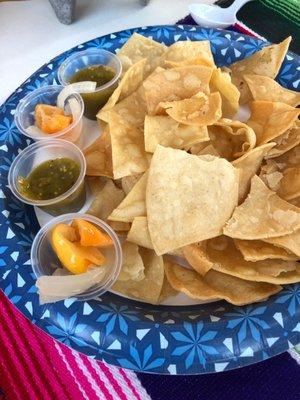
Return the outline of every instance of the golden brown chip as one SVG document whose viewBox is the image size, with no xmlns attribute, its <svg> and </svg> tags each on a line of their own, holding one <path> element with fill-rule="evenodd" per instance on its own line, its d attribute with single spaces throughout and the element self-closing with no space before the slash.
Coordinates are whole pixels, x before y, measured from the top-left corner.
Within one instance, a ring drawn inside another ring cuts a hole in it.
<svg viewBox="0 0 300 400">
<path fill-rule="evenodd" d="M 254 262 L 262 260 L 271 259 L 293 260 L 297 260 L 300 258 L 294 254 L 288 252 L 282 248 L 273 245 L 260 240 L 251 240 L 251 241 L 235 239 L 234 242 L 236 246 L 242 254 L 245 260 Z"/>
<path fill-rule="evenodd" d="M 170 297 L 176 296 L 178 293 L 178 291 L 173 288 L 170 284 L 165 275 L 162 288 L 159 299 L 159 303 L 161 303 Z"/>
<path fill-rule="evenodd" d="M 130 192 L 139 179 L 141 178 L 142 174 L 137 174 L 129 176 L 128 176 L 121 178 L 121 184 L 122 188 L 126 195 Z"/>
<path fill-rule="evenodd" d="M 222 118 L 213 125 L 208 127 L 210 139 L 210 142 L 216 150 L 219 153 L 221 157 L 226 158 L 229 162 L 241 156 L 250 150 L 254 148 L 256 141 L 256 137 L 254 131 L 247 125 L 239 121 L 234 121 L 226 118 Z"/>
<path fill-rule="evenodd" d="M 274 294 L 278 293 L 282 288 L 281 286 L 262 282 L 253 282 L 238 278 L 238 277 L 227 275 L 211 269 L 206 275 L 205 278 L 206 283 L 212 288 L 218 291 L 225 300 L 232 304 L 240 306 L 243 305 L 262 301 Z"/>
<path fill-rule="evenodd" d="M 100 192 L 101 192 L 108 180 L 106 177 L 94 176 L 87 176 L 86 178 L 86 182 L 87 182 L 89 187 L 92 194 L 92 195 L 97 197 Z"/>
<path fill-rule="evenodd" d="M 144 71 L 146 63 L 146 58 L 137 62 L 130 67 L 125 73 L 122 78 L 117 87 L 112 94 L 107 102 L 101 110 L 108 110 L 112 108 L 118 102 L 122 100 L 130 95 L 137 90 L 142 83 L 144 78 Z"/>
<path fill-rule="evenodd" d="M 142 216 L 146 216 L 146 204 L 145 200 L 146 196 L 146 189 L 148 176 L 148 172 L 145 172 L 129 193 L 113 212 L 112 212 L 108 218 L 109 220 L 113 221 L 132 222 L 135 217 Z"/>
<path fill-rule="evenodd" d="M 201 156 L 201 155 L 205 155 L 220 156 L 220 155 L 216 149 L 212 144 L 208 144 L 203 148 L 197 145 L 192 146 L 190 150 L 192 154 L 195 154 Z"/>
<path fill-rule="evenodd" d="M 141 249 L 139 251 L 143 261 L 145 269 L 144 270 L 145 278 L 139 281 L 130 280 L 123 282 L 118 281 L 113 285 L 112 289 L 118 293 L 122 294 L 126 296 L 132 297 L 138 300 L 154 304 L 158 303 L 159 299 L 162 289 L 164 278 L 164 266 L 162 257 L 156 255 L 153 250 Z"/>
<path fill-rule="evenodd" d="M 203 275 L 203 276 L 212 268 L 213 264 L 209 259 L 207 256 L 206 249 L 206 240 L 205 242 L 201 242 L 198 244 L 192 244 L 184 247 L 183 249 L 183 253 L 185 257 L 188 262 L 193 268 L 196 271 L 201 275 Z"/>
<path fill-rule="evenodd" d="M 146 202 L 149 232 L 156 254 L 162 254 L 195 242 L 219 235 L 225 223 L 231 215 L 233 210 L 237 203 L 238 191 L 238 171 L 226 160 L 211 156 L 197 156 L 189 154 L 184 151 L 157 146 L 150 165 L 146 195 Z"/>
<path fill-rule="evenodd" d="M 108 223 L 114 229 L 119 231 L 128 230 L 130 225 L 122 222 L 107 221 L 107 217 L 111 214 L 112 210 L 116 208 L 121 202 L 125 196 L 124 192 L 120 189 L 117 188 L 112 180 L 107 180 L 107 181 L 102 190 L 94 193 L 95 197 L 87 213 L 95 216 L 103 220 Z"/>
<path fill-rule="evenodd" d="M 153 154 L 158 144 L 163 146 L 181 149 L 187 149 L 196 143 L 207 141 L 209 140 L 207 129 L 205 126 L 193 126 L 180 124 L 169 116 L 146 116 L 144 128 L 145 146 L 145 150 Z"/>
<path fill-rule="evenodd" d="M 298 282 L 300 278 L 300 264 L 296 261 L 287 261 L 280 259 L 268 259 L 254 262 L 245 260 L 241 253 L 236 247 L 232 239 L 224 236 L 223 236 L 209 240 L 207 244 L 207 255 L 213 264 L 213 269 L 223 273 L 228 274 L 243 279 L 251 281 L 272 283 L 277 284 L 282 284 Z"/>
<path fill-rule="evenodd" d="M 144 119 L 147 113 L 147 109 L 144 94 L 143 87 L 140 87 L 137 91 L 133 92 L 133 93 L 116 104 L 115 106 L 108 110 L 100 110 L 97 115 L 98 120 L 103 121 L 109 123 L 111 114 L 117 114 L 125 120 L 129 124 L 134 126 L 138 128 L 142 128 L 144 123 Z"/>
<path fill-rule="evenodd" d="M 263 159 L 275 145 L 275 143 L 271 142 L 258 147 L 252 149 L 236 160 L 232 161 L 232 165 L 237 168 L 240 172 L 239 177 L 239 204 L 244 200 L 248 193 L 250 188 L 250 184 L 252 177 L 256 174 L 259 169 Z"/>
<path fill-rule="evenodd" d="M 284 133 L 293 126 L 300 113 L 300 110 L 281 102 L 259 101 L 253 101 L 250 105 L 251 115 L 247 123 L 255 132 L 257 139 L 257 144 L 263 144 L 271 141 Z"/>
<path fill-rule="evenodd" d="M 267 46 L 248 57 L 231 65 L 230 67 L 232 74 L 232 81 L 237 87 L 241 93 L 240 104 L 245 104 L 251 99 L 251 93 L 244 79 L 244 75 L 252 74 L 263 75 L 274 79 L 278 73 L 288 49 L 292 37 L 285 38 L 285 40 L 278 44 L 274 44 Z"/>
<path fill-rule="evenodd" d="M 293 126 L 284 133 L 276 138 L 273 142 L 276 142 L 276 147 L 273 148 L 268 154 L 266 158 L 271 158 L 278 157 L 293 148 L 300 144 L 300 122 L 298 119 Z"/>
<path fill-rule="evenodd" d="M 111 137 L 112 157 L 114 178 L 117 179 L 126 176 L 144 172 L 148 169 L 148 162 L 146 157 L 146 153 L 144 149 L 144 139 L 142 131 L 138 128 L 130 124 L 117 114 L 112 112 L 111 111 L 109 122 Z"/>
<path fill-rule="evenodd" d="M 87 166 L 86 175 L 95 176 L 104 176 L 112 178 L 113 176 L 112 165 L 111 142 L 109 131 L 105 130 L 100 137 L 93 142 L 90 146 L 83 151 L 86 161 Z"/>
<path fill-rule="evenodd" d="M 162 112 L 158 103 L 164 102 L 180 100 L 192 97 L 194 95 L 202 90 L 205 94 L 209 94 L 209 83 L 212 72 L 212 68 L 200 66 L 185 66 L 183 67 L 176 68 L 169 70 L 165 70 L 151 75 L 144 81 L 143 85 L 145 92 L 145 96 L 149 115 L 154 115 Z"/>
<path fill-rule="evenodd" d="M 132 280 L 133 281 L 140 281 L 145 278 L 144 269 L 144 264 L 139 252 L 138 246 L 132 243 L 126 241 L 122 243 L 122 265 L 120 273 L 117 280 L 120 282 Z"/>
<path fill-rule="evenodd" d="M 269 243 L 282 248 L 296 255 L 300 258 L 300 230 L 297 231 L 291 234 L 279 237 L 264 239 L 265 242 Z"/>
<path fill-rule="evenodd" d="M 222 71 L 219 68 L 214 70 L 211 78 L 210 85 L 211 92 L 219 92 L 221 96 L 222 100 L 222 118 L 231 118 L 235 115 L 238 110 L 239 106 L 239 101 L 240 93 L 236 86 L 231 82 L 230 74 Z"/>
<path fill-rule="evenodd" d="M 132 224 L 127 236 L 127 240 L 133 243 L 135 243 L 141 246 L 149 249 L 153 249 L 153 245 L 151 239 L 148 228 L 148 224 L 147 217 L 135 217 Z"/>
<path fill-rule="evenodd" d="M 173 288 L 178 291 L 184 293 L 188 296 L 194 299 L 198 299 L 203 301 L 221 299 L 219 292 L 210 287 L 204 280 L 202 276 L 198 274 L 194 271 L 176 264 L 173 264 L 169 262 L 165 262 L 164 265 L 166 274 L 168 281 Z"/>
<path fill-rule="evenodd" d="M 224 234 L 234 238 L 251 240 L 256 239 L 261 239 L 280 236 L 292 233 L 300 228 L 300 209 L 283 200 L 267 187 L 256 174 L 251 181 L 251 187 L 249 195 L 243 203 L 235 209 L 232 216 L 223 229 Z"/>
<path fill-rule="evenodd" d="M 192 270 L 180 266 L 176 264 L 165 263 L 165 271 L 169 282 L 173 288 L 187 295 L 192 298 L 202 300 L 211 300 L 224 299 L 230 303 L 237 305 L 242 305 L 264 300 L 265 299 L 281 290 L 280 286 L 257 282 L 251 282 L 244 280 L 212 270 L 211 270 L 203 277 Z"/>
<path fill-rule="evenodd" d="M 157 67 L 161 63 L 161 58 L 167 50 L 168 48 L 162 43 L 157 42 L 149 38 L 143 36 L 137 33 L 133 33 L 133 34 L 129 39 L 122 47 L 117 54 L 122 63 L 123 72 L 125 72 L 133 65 L 142 59 L 147 58 L 147 72 L 149 73 Z"/>
<path fill-rule="evenodd" d="M 195 65 L 195 62 L 192 60 L 196 60 L 197 65 L 205 65 L 211 67 L 215 67 L 213 56 L 211 50 L 209 41 L 178 41 L 169 46 L 167 51 L 164 57 L 166 61 L 181 63 L 187 63 L 184 65 Z"/>
<path fill-rule="evenodd" d="M 190 99 L 178 100 L 180 101 L 164 102 L 160 103 L 159 105 L 166 110 L 167 114 L 173 118 L 174 120 L 184 124 L 190 125 L 203 126 L 211 125 L 220 119 L 222 114 L 221 109 L 221 105 L 222 103 L 220 94 L 216 92 L 209 95 L 208 96 L 202 92 L 200 92 Z"/>
<path fill-rule="evenodd" d="M 252 74 L 244 75 L 244 78 L 250 90 L 252 96 L 254 100 L 270 101 L 277 102 L 281 102 L 289 105 L 293 107 L 297 107 L 300 103 L 300 93 L 287 89 L 283 87 L 273 79 L 267 76 L 263 76 Z"/>
<path fill-rule="evenodd" d="M 165 60 L 164 62 L 164 66 L 167 68 L 176 68 L 184 66 L 188 66 L 195 65 L 211 67 L 212 66 L 210 61 L 204 58 L 188 58 L 188 59 L 181 61 L 177 61 Z"/>
</svg>

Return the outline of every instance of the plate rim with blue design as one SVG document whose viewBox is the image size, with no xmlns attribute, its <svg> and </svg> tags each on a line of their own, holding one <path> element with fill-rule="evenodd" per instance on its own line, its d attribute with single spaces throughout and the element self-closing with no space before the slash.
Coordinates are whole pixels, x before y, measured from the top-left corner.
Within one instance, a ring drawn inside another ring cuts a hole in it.
<svg viewBox="0 0 300 400">
<path fill-rule="evenodd" d="M 256 363 L 287 350 L 300 342 L 300 284 L 287 285 L 280 293 L 263 302 L 241 307 L 234 306 L 222 301 L 196 306 L 154 306 L 126 299 L 111 293 L 105 294 L 101 299 L 81 302 L 70 299 L 53 304 L 40 306 L 30 263 L 30 248 L 32 240 L 39 227 L 32 207 L 21 203 L 10 194 L 6 178 L 10 163 L 19 150 L 29 144 L 30 140 L 20 135 L 13 121 L 14 111 L 19 100 L 30 91 L 45 83 L 57 83 L 57 69 L 60 63 L 72 53 L 90 47 L 99 47 L 112 51 L 121 47 L 134 31 L 169 45 L 178 40 L 209 40 L 218 66 L 227 65 L 253 53 L 266 44 L 261 40 L 235 32 L 202 28 L 190 25 L 162 25 L 129 29 L 103 36 L 79 45 L 57 56 L 34 73 L 12 94 L 0 108 L 0 230 L 1 234 L 0 255 L 0 287 L 15 306 L 35 324 L 56 339 L 77 350 L 96 359 L 118 366 L 142 372 L 165 374 L 198 374 L 223 371 Z M 300 57 L 292 53 L 288 53 L 277 78 L 280 84 L 288 88 L 300 91 Z"/>
</svg>

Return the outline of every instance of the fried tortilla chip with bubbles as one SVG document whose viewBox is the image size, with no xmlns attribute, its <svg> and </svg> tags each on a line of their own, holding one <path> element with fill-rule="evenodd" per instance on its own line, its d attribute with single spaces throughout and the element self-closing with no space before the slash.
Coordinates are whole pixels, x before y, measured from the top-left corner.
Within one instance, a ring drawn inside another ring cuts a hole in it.
<svg viewBox="0 0 300 400">
<path fill-rule="evenodd" d="M 208 95 L 209 91 L 209 83 L 212 73 L 212 68 L 201 66 L 186 66 L 182 67 L 161 71 L 151 75 L 144 81 L 143 85 L 148 112 L 149 115 L 161 114 L 163 111 L 158 103 L 175 101 L 189 98 L 201 91 Z"/>
<path fill-rule="evenodd" d="M 258 282 L 264 282 L 276 284 L 285 284 L 298 282 L 300 278 L 300 265 L 297 261 L 277 259 L 267 259 L 254 262 L 245 260 L 242 254 L 235 245 L 233 239 L 224 236 L 220 236 L 209 240 L 206 248 L 207 256 L 213 264 L 212 269 L 216 270 L 225 274 L 231 275 L 246 280 Z"/>
<path fill-rule="evenodd" d="M 280 198 L 275 192 L 271 191 L 256 174 L 251 181 L 251 189 L 245 201 L 235 209 L 232 216 L 226 224 L 223 230 L 224 234 L 233 238 L 251 240 L 258 239 L 262 239 L 280 236 L 292 233 L 300 229 L 300 209 Z"/>
<path fill-rule="evenodd" d="M 209 41 L 178 41 L 169 46 L 164 56 L 166 63 L 171 62 L 182 65 L 201 65 L 211 67 L 215 67 L 215 65 Z"/>
<path fill-rule="evenodd" d="M 264 239 L 265 242 L 269 243 L 284 249 L 289 252 L 296 255 L 300 260 L 300 230 L 297 231 L 291 234 L 272 238 Z"/>
<path fill-rule="evenodd" d="M 290 90 L 283 87 L 277 82 L 273 79 L 267 76 L 263 76 L 252 74 L 244 75 L 244 78 L 250 90 L 253 100 L 258 101 L 262 101 L 281 102 L 289 105 L 293 107 L 297 107 L 300 103 L 300 93 L 295 91 Z"/>
<path fill-rule="evenodd" d="M 146 194 L 146 203 L 149 233 L 156 253 L 160 255 L 181 247 L 219 235 L 224 225 L 231 215 L 238 201 L 238 171 L 226 160 L 211 156 L 197 156 L 186 153 L 185 151 L 157 146 L 150 165 Z"/>
<path fill-rule="evenodd" d="M 141 217 L 135 217 L 133 221 L 127 236 L 127 240 L 140 246 L 145 247 L 143 248 L 153 249 L 153 246 L 148 228 L 148 222 L 147 217 L 143 216 Z"/>
<path fill-rule="evenodd" d="M 140 281 L 145 278 L 144 269 L 144 264 L 142 258 L 139 253 L 139 249 L 138 246 L 132 243 L 126 241 L 122 243 L 122 265 L 120 273 L 118 276 L 118 282 L 123 282 L 132 280 L 133 281 Z"/>
<path fill-rule="evenodd" d="M 196 126 L 181 124 L 173 119 L 169 116 L 146 116 L 145 119 L 144 131 L 145 143 L 145 150 L 148 152 L 153 153 L 159 144 L 165 147 L 169 147 L 188 150 L 192 146 L 197 143 L 208 141 L 209 139 L 208 131 L 206 126 Z"/>
<path fill-rule="evenodd" d="M 138 281 L 134 280 L 121 281 L 117 280 L 115 284 L 113 285 L 112 290 L 129 297 L 131 297 L 137 300 L 146 302 L 154 304 L 158 303 L 162 289 L 164 280 L 164 266 L 162 257 L 155 254 L 153 250 L 144 249 L 140 248 L 139 252 L 142 258 L 144 266 L 144 273 L 145 277 L 141 280 Z"/>
<path fill-rule="evenodd" d="M 162 56 L 165 54 L 168 48 L 162 43 L 155 41 L 150 38 L 146 37 L 135 32 L 126 42 L 118 52 L 117 54 L 122 64 L 123 73 L 127 71 L 130 67 L 142 59 L 146 58 L 147 62 L 147 67 L 146 72 L 149 73 L 155 69 L 159 64 L 160 66 Z"/>
<path fill-rule="evenodd" d="M 203 301 L 208 301 L 224 299 L 232 304 L 239 305 L 243 305 L 264 300 L 265 299 L 281 290 L 281 286 L 260 282 L 252 282 L 211 270 L 203 277 L 195 271 L 186 268 L 179 265 L 165 262 L 165 270 L 168 281 L 174 289 L 184 293 L 190 297 L 196 299 Z"/>
<path fill-rule="evenodd" d="M 291 41 L 291 37 L 285 38 L 285 40 L 278 44 L 274 44 L 265 47 L 248 57 L 236 62 L 229 66 L 233 84 L 237 87 L 241 94 L 240 100 L 240 104 L 246 104 L 251 98 L 251 94 L 244 77 L 245 75 L 254 74 L 267 76 L 271 78 L 275 78 L 279 71 L 289 47 Z"/>
<path fill-rule="evenodd" d="M 91 176 L 103 176 L 111 178 L 113 177 L 112 162 L 111 137 L 107 128 L 99 138 L 98 138 L 88 147 L 83 151 L 86 161 L 87 167 L 86 171 L 86 175 Z"/>
<path fill-rule="evenodd" d="M 259 101 L 254 101 L 250 103 L 251 115 L 247 123 L 255 132 L 257 139 L 257 144 L 263 144 L 271 141 L 284 133 L 293 126 L 300 114 L 300 109 L 295 108 L 281 102 Z"/>
<path fill-rule="evenodd" d="M 111 221 L 132 222 L 135 217 L 142 216 L 146 216 L 146 189 L 148 177 L 148 173 L 145 172 L 122 202 L 113 211 L 108 218 Z"/>
<path fill-rule="evenodd" d="M 164 109 L 165 109 L 166 113 L 176 121 L 183 124 L 195 126 L 204 126 L 211 125 L 218 121 L 221 117 L 222 113 L 221 108 L 222 103 L 220 94 L 218 92 L 207 95 L 202 92 L 200 92 L 191 98 L 177 101 L 165 102 L 159 103 L 159 106 Z"/>
<path fill-rule="evenodd" d="M 261 240 L 256 240 L 246 241 L 248 240 L 233 239 L 236 246 L 240 251 L 246 261 L 250 261 L 254 262 L 262 260 L 270 259 L 274 259 L 289 260 L 295 261 L 299 259 L 298 255 L 293 254 L 282 248 L 275 246 L 270 243 L 267 243 Z"/>
</svg>

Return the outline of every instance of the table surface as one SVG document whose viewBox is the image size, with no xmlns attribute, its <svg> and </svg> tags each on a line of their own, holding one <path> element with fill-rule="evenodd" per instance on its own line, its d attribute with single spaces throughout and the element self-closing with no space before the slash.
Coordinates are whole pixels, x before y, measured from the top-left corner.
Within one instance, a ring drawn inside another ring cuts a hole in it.
<svg viewBox="0 0 300 400">
<path fill-rule="evenodd" d="M 47 0 L 28 0 L 26 1 L 16 1 L 0 2 L 0 46 L 1 52 L 0 75 L 0 104 L 25 80 L 39 67 L 60 53 L 80 43 L 112 32 L 134 27 L 148 25 L 171 24 L 188 14 L 187 6 L 193 0 L 151 0 L 148 6 L 142 7 L 137 0 L 77 0 L 76 13 L 76 21 L 70 25 L 64 25 L 59 22 Z M 202 0 L 203 3 L 212 3 L 212 0 Z"/>
</svg>

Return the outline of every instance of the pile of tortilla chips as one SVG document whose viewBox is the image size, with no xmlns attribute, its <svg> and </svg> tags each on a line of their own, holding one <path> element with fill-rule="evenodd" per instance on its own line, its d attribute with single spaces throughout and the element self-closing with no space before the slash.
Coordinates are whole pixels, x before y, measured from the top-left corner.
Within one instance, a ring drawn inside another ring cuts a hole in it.
<svg viewBox="0 0 300 400">
<path fill-rule="evenodd" d="M 215 65 L 208 41 L 189 41 L 177 42 L 169 47 L 135 33 L 118 53 L 123 65 L 123 75 L 118 87 L 97 116 L 103 133 L 85 152 L 90 185 L 95 198 L 89 212 L 108 222 L 122 238 L 123 254 L 123 267 L 113 290 L 126 296 L 155 304 L 179 292 L 199 301 L 222 299 L 237 305 L 261 301 L 281 290 L 281 285 L 300 281 L 300 131 L 299 114 L 300 94 L 281 87 L 275 80 L 287 51 L 290 38 L 277 45 L 267 46 L 246 59 L 237 62 L 223 70 Z M 241 104 L 250 109 L 248 121 L 240 121 L 234 118 Z"/>
</svg>

